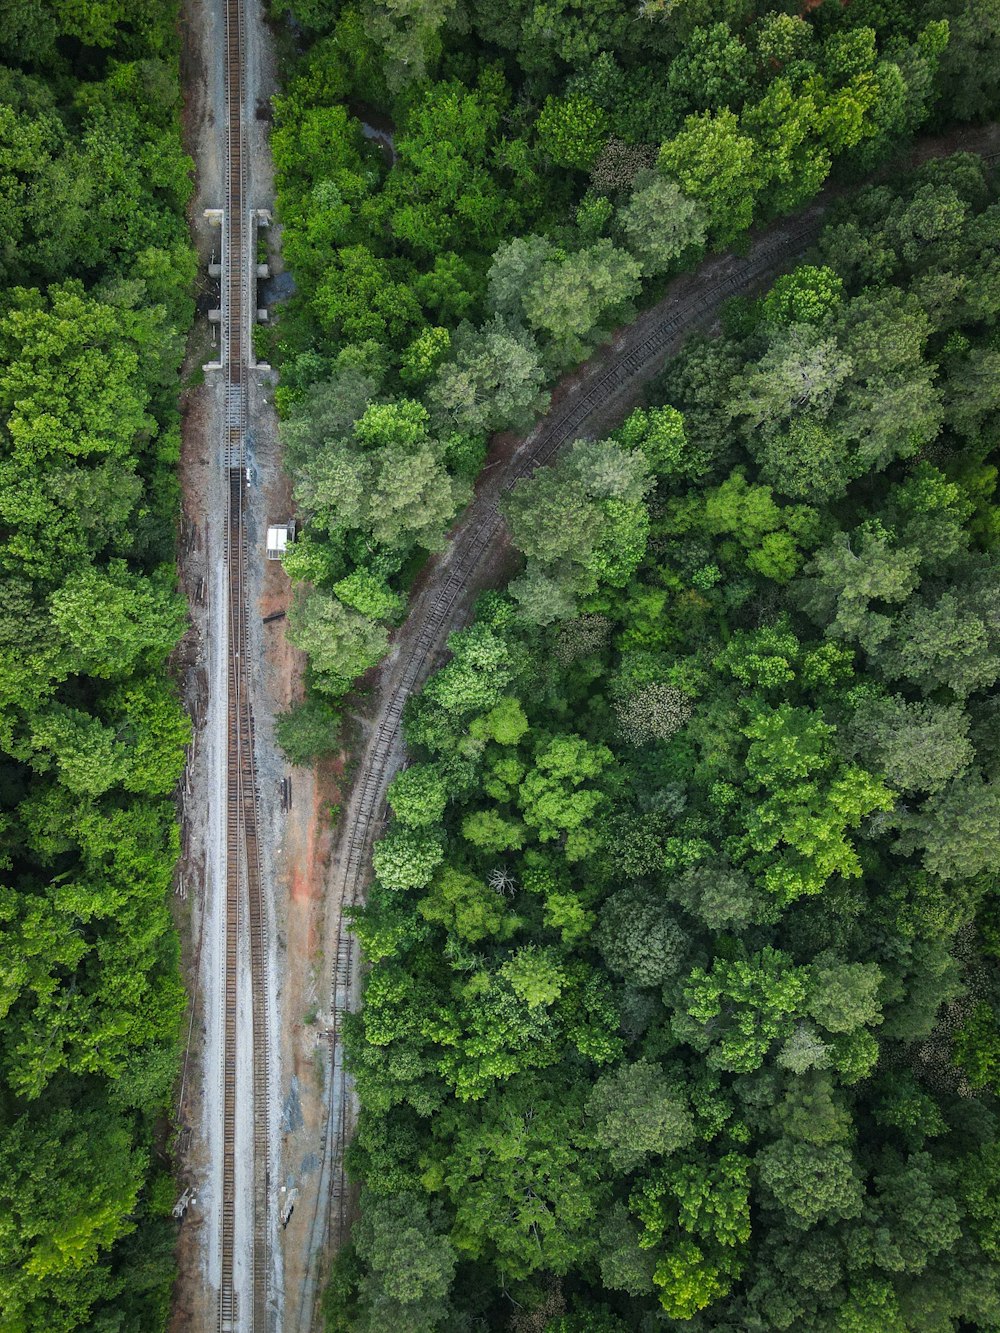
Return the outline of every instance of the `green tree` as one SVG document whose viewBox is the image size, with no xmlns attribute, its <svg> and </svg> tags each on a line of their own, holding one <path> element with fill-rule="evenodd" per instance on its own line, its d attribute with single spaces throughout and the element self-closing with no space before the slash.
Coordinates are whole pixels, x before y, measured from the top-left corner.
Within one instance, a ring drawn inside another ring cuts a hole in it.
<svg viewBox="0 0 1000 1333">
<path fill-rule="evenodd" d="M 928 692 L 945 685 L 960 697 L 990 685 L 1000 676 L 997 629 L 988 598 L 991 579 L 968 579 L 955 593 L 947 588 L 938 595 L 925 595 L 912 599 L 892 624 L 875 651 L 876 660 L 888 678 L 910 680 Z"/>
<path fill-rule="evenodd" d="M 130 573 L 123 560 L 113 560 L 104 571 L 89 565 L 70 575 L 53 593 L 50 602 L 53 621 L 68 646 L 72 671 L 102 678 L 124 678 L 141 666 L 158 666 L 164 662 L 185 628 L 186 618 L 184 603 L 172 586 L 173 580 L 165 569 L 154 578 Z"/>
<path fill-rule="evenodd" d="M 550 359 L 558 369 L 583 359 L 590 348 L 602 339 L 616 322 L 626 318 L 631 309 L 631 302 L 639 290 L 639 265 L 631 256 L 606 238 L 559 258 L 554 257 L 542 263 L 534 280 L 526 287 L 522 299 L 524 314 L 530 327 L 550 340 Z"/>
<path fill-rule="evenodd" d="M 526 1004 L 529 1009 L 553 1004 L 560 996 L 566 984 L 566 978 L 555 951 L 542 949 L 532 945 L 527 945 L 518 949 L 502 966 L 501 974 L 509 983 L 516 996 Z"/>
<path fill-rule="evenodd" d="M 361 10 L 367 36 L 381 50 L 387 82 L 394 89 L 411 82 L 424 80 L 429 65 L 441 49 L 439 30 L 455 8 L 455 0 L 365 0 Z"/>
<path fill-rule="evenodd" d="M 668 406 L 659 408 L 637 409 L 630 414 L 619 430 L 610 437 L 624 449 L 641 451 L 654 474 L 668 478 L 675 475 L 684 475 L 697 470 L 700 461 L 689 447 L 685 435 L 683 415 L 674 408 Z"/>
<path fill-rule="evenodd" d="M 683 194 L 675 182 L 653 173 L 636 178 L 633 191 L 626 205 L 619 211 L 618 220 L 627 249 L 640 264 L 644 276 L 654 276 L 686 263 L 698 257 L 704 249 L 706 230 L 699 205 Z"/>
<path fill-rule="evenodd" d="M 819 893 L 833 874 L 855 879 L 861 872 L 861 862 L 848 832 L 857 828 L 866 815 L 893 807 L 893 796 L 882 782 L 862 768 L 841 764 L 831 741 L 835 730 L 817 713 L 783 704 L 774 710 L 761 709 L 743 730 L 751 741 L 745 761 L 750 780 L 759 795 L 753 807 L 746 811 L 747 845 L 760 853 L 779 853 L 763 877 L 768 888 L 786 902 L 801 894 Z"/>
<path fill-rule="evenodd" d="M 388 647 L 388 637 L 384 628 L 345 606 L 337 599 L 316 588 L 297 596 L 289 615 L 289 638 L 308 654 L 317 687 L 334 695 L 341 694 L 355 678 L 380 660 Z"/>
<path fill-rule="evenodd" d="M 400 378 L 407 387 L 419 386 L 429 380 L 450 349 L 451 343 L 451 335 L 447 328 L 440 326 L 432 326 L 421 331 L 403 351 L 400 366 Z"/>
<path fill-rule="evenodd" d="M 887 1151 L 874 1178 L 878 1208 L 893 1237 L 893 1268 L 904 1273 L 922 1273 L 933 1257 L 954 1247 L 962 1232 L 958 1203 L 952 1195 L 954 1184 L 952 1171 L 943 1163 L 934 1161 L 929 1152 L 913 1153 L 902 1159 L 895 1151 Z"/>
<path fill-rule="evenodd" d="M 523 846 L 527 832 L 521 822 L 506 818 L 497 811 L 488 809 L 469 814 L 463 819 L 461 827 L 462 835 L 469 843 L 485 852 L 502 852 L 517 849 Z"/>
<path fill-rule="evenodd" d="M 444 866 L 435 876 L 427 892 L 420 902 L 419 911 L 426 920 L 437 923 L 469 943 L 476 943 L 488 937 L 506 938 L 519 926 L 519 918 L 508 909 L 502 896 L 476 876 L 465 873 L 452 866 Z"/>
<path fill-rule="evenodd" d="M 858 752 L 873 769 L 884 773 L 888 782 L 899 790 L 937 792 L 951 779 L 963 773 L 972 761 L 975 752 L 968 736 L 969 719 L 961 705 L 908 701 L 899 695 L 885 696 L 869 690 L 855 693 L 851 727 Z"/>
<path fill-rule="evenodd" d="M 439 824 L 450 796 L 442 773 L 430 764 L 414 764 L 404 770 L 395 777 L 388 790 L 387 799 L 397 819 L 408 827 L 419 828 Z"/>
<path fill-rule="evenodd" d="M 332 590 L 341 602 L 373 620 L 396 618 L 401 610 L 401 597 L 390 589 L 384 577 L 370 569 L 357 568 L 334 584 Z M 397 520 L 400 516 L 398 510 L 394 516 Z M 285 569 L 289 568 L 286 554 Z M 408 506 L 408 513 L 412 513 L 413 509 Z"/>
<path fill-rule="evenodd" d="M 852 362 L 832 337 L 826 336 L 813 324 L 796 323 L 785 326 L 778 326 L 765 353 L 736 386 L 737 392 L 729 407 L 732 416 L 745 416 L 750 430 L 771 429 L 805 410 L 822 412 L 826 410 L 852 370 Z"/>
<path fill-rule="evenodd" d="M 443 859 L 444 853 L 439 836 L 424 830 L 395 827 L 378 845 L 373 857 L 375 873 L 381 883 L 388 889 L 422 888 L 429 883 L 434 871 Z"/>
<path fill-rule="evenodd" d="M 698 26 L 692 30 L 679 57 L 671 63 L 668 78 L 668 87 L 687 104 L 701 110 L 714 109 L 721 106 L 737 107 L 750 90 L 753 66 L 752 58 L 746 46 L 724 21 L 705 26 Z"/>
<path fill-rule="evenodd" d="M 726 108 L 687 118 L 681 131 L 661 147 L 658 164 L 704 212 L 707 225 L 717 243 L 725 245 L 749 228 L 752 220 L 759 177 L 753 140 L 740 132 L 738 118 Z"/>
<path fill-rule="evenodd" d="M 340 714 L 324 700 L 317 697 L 308 698 L 277 718 L 275 724 L 276 740 L 286 756 L 295 764 L 306 764 L 336 750 L 338 746 Z"/>
<path fill-rule="evenodd" d="M 877 525 L 855 534 L 837 533 L 828 544 L 816 552 L 798 588 L 798 597 L 803 608 L 832 637 L 860 640 L 870 652 L 888 632 L 889 624 L 885 613 L 870 611 L 871 603 L 905 604 L 919 584 L 920 551 L 895 545 L 890 534 Z"/>
<path fill-rule="evenodd" d="M 592 822 L 604 798 L 600 790 L 582 785 L 600 777 L 612 761 L 612 755 L 606 747 L 592 745 L 576 735 L 559 735 L 542 743 L 536 751 L 534 765 L 520 784 L 517 801 L 525 822 L 543 843 L 562 836 L 567 859 L 579 859 L 595 849 L 600 841 Z"/>
<path fill-rule="evenodd" d="M 504 504 L 516 543 L 528 559 L 525 575 L 510 586 L 525 618 L 543 624 L 572 614 L 578 595 L 593 591 L 601 581 L 621 588 L 642 559 L 648 534 L 648 515 L 643 499 L 649 485 L 645 456 L 637 450 L 628 452 L 613 442 L 578 441 L 556 463 L 517 483 Z"/>
<path fill-rule="evenodd" d="M 495 1094 L 480 1103 L 475 1120 L 447 1111 L 441 1121 L 442 1136 L 423 1181 L 428 1188 L 445 1191 L 456 1213 L 452 1239 L 457 1249 L 472 1258 L 488 1256 L 512 1277 L 524 1277 L 539 1270 L 561 1273 L 592 1255 L 595 1245 L 594 1225 L 599 1201 L 597 1166 L 589 1152 L 590 1142 L 578 1089 L 564 1090 L 528 1075 L 511 1081 L 501 1094 Z"/>
<path fill-rule="evenodd" d="M 718 1267 L 707 1260 L 702 1248 L 688 1240 L 682 1240 L 659 1259 L 653 1277 L 654 1282 L 660 1289 L 660 1303 L 669 1318 L 689 1320 L 714 1300 L 728 1293 L 729 1285 Z"/>
<path fill-rule="evenodd" d="M 787 212 L 802 207 L 821 187 L 830 170 L 832 161 L 831 148 L 824 131 L 830 113 L 827 107 L 819 105 L 823 100 L 818 79 L 799 87 L 795 80 L 779 76 L 771 81 L 760 100 L 744 107 L 740 120 L 743 130 L 752 135 L 757 166 L 762 179 L 760 210 L 767 215 Z"/>
<path fill-rule="evenodd" d="M 651 1155 L 666 1156 L 687 1145 L 694 1136 L 694 1123 L 682 1097 L 657 1066 L 648 1061 L 640 1061 L 619 1067 L 612 1073 L 602 1075 L 587 1100 L 587 1114 L 596 1121 L 595 1135 L 598 1145 L 605 1150 L 614 1169 L 620 1172 L 629 1172 L 644 1164 Z"/>
<path fill-rule="evenodd" d="M 755 433 L 749 442 L 749 447 L 760 466 L 760 477 L 778 492 L 794 500 L 802 500 L 812 503 L 836 499 L 846 491 L 850 478 L 849 442 L 846 436 L 832 427 L 805 414 L 791 419 L 785 428 Z"/>
<path fill-rule="evenodd" d="M 187 747 L 191 744 L 192 729 L 188 718 L 182 713 L 173 683 L 155 675 L 121 687 L 112 694 L 108 702 L 109 720 L 118 727 L 118 741 L 125 746 L 125 769 L 123 784 L 127 791 L 167 796 L 171 793 L 184 766 Z"/>
<path fill-rule="evenodd" d="M 5 1224 L 0 1235 L 6 1277 L 0 1310 L 11 1327 L 43 1326 L 68 1330 L 83 1325 L 95 1301 L 114 1292 L 107 1267 L 98 1263 L 117 1239 L 134 1229 L 133 1213 L 145 1173 L 146 1159 L 133 1145 L 128 1125 L 110 1112 L 87 1106 L 21 1115 L 8 1122 L 0 1152 L 0 1191 L 7 1202 Z"/>
<path fill-rule="evenodd" d="M 418 300 L 408 285 L 396 280 L 390 262 L 378 257 L 366 246 L 358 244 L 338 248 L 326 266 L 312 298 L 311 305 L 323 329 L 348 341 L 361 342 L 367 340 L 388 341 L 402 347 L 421 328 L 422 318 Z"/>
<path fill-rule="evenodd" d="M 605 1288 L 627 1292 L 634 1296 L 653 1292 L 653 1272 L 656 1262 L 655 1256 L 648 1250 L 640 1248 L 638 1231 L 626 1208 L 621 1203 L 614 1203 L 605 1215 L 600 1232 L 600 1263 L 601 1279 Z"/>
<path fill-rule="evenodd" d="M 499 247 L 492 258 L 488 278 L 487 298 L 491 314 L 513 324 L 523 321 L 525 292 L 537 281 L 546 264 L 551 263 L 555 250 L 551 241 L 542 236 L 530 235 L 523 237 L 515 237 Z"/>
<path fill-rule="evenodd" d="M 997 1187 L 1000 1176 L 1000 1145 L 991 1141 L 975 1147 L 961 1162 L 959 1182 L 960 1193 L 977 1238 L 985 1253 L 995 1259 L 1000 1258 L 1000 1192 Z"/>
<path fill-rule="evenodd" d="M 440 256 L 444 263 L 433 265 L 437 304 L 458 275 L 461 286 L 471 274 L 463 257 L 477 250 L 488 256 L 511 232 L 516 232 L 540 189 L 525 143 L 505 136 L 505 117 L 509 110 L 510 92 L 498 64 L 484 66 L 473 89 L 454 78 L 424 85 L 408 106 L 404 125 L 395 140 L 396 162 L 377 203 L 377 217 L 405 247 L 422 257 Z M 449 0 L 433 0 L 438 13 Z M 422 299 L 430 294 L 421 284 Z M 458 255 L 458 266 L 448 257 Z"/>
<path fill-rule="evenodd" d="M 584 94 L 573 93 L 563 97 L 548 96 L 535 124 L 541 150 L 556 166 L 587 170 L 597 156 L 607 137 L 609 128 L 606 113 Z"/>
<path fill-rule="evenodd" d="M 499 634 L 480 621 L 468 629 L 455 632 L 449 636 L 448 645 L 453 657 L 435 675 L 425 688 L 425 697 L 453 718 L 487 712 L 498 704 L 514 674 L 514 663 L 511 645 Z"/>
<path fill-rule="evenodd" d="M 54 762 L 61 782 L 71 791 L 79 795 L 98 796 L 124 781 L 127 768 L 126 753 L 113 730 L 103 725 L 100 720 L 80 710 L 57 704 L 36 716 L 30 741 L 35 752 L 33 763 L 39 771 L 46 771 Z"/>
<path fill-rule="evenodd" d="M 829 267 L 806 264 L 798 266 L 792 273 L 779 276 L 760 303 L 761 316 L 767 323 L 779 325 L 793 325 L 799 323 L 823 324 L 841 302 L 844 282 L 837 272 Z"/>
<path fill-rule="evenodd" d="M 757 1155 L 757 1165 L 761 1183 L 781 1209 L 790 1226 L 806 1230 L 824 1219 L 832 1220 L 857 1218 L 862 1212 L 862 1185 L 850 1149 L 844 1144 L 819 1145 L 781 1139 L 762 1149 Z"/>
<path fill-rule="evenodd" d="M 745 960 L 717 959 L 709 970 L 695 968 L 682 988 L 682 1005 L 672 1018 L 672 1027 L 677 1037 L 705 1053 L 710 1068 L 746 1073 L 758 1068 L 774 1043 L 791 1035 L 794 1017 L 803 1007 L 807 991 L 807 976 L 781 951 L 768 947 Z"/>
<path fill-rule="evenodd" d="M 512 696 L 503 697 L 484 717 L 475 720 L 470 729 L 474 736 L 484 736 L 503 746 L 515 746 L 526 736 L 530 729 L 530 724 L 522 706 L 518 699 Z"/>
<path fill-rule="evenodd" d="M 452 340 L 453 356 L 442 364 L 428 390 L 427 400 L 434 416 L 450 428 L 469 433 L 506 429 L 526 430 L 549 401 L 542 388 L 545 377 L 536 345 L 528 334 L 512 329 L 498 317 L 478 330 L 461 326 Z"/>
<path fill-rule="evenodd" d="M 901 852 L 923 847 L 923 864 L 928 871 L 945 880 L 970 878 L 985 870 L 993 872 L 1000 863 L 1000 838 L 993 820 L 1000 801 L 1000 790 L 993 781 L 985 781 L 976 771 L 953 779 L 927 800 L 918 817 L 904 818 L 899 845 Z"/>
<path fill-rule="evenodd" d="M 834 952 L 823 952 L 811 963 L 807 1012 L 830 1033 L 848 1033 L 863 1025 L 872 1026 L 882 1022 L 878 992 L 883 977 L 877 964 L 850 963 L 840 960 Z"/>
<path fill-rule="evenodd" d="M 732 537 L 746 552 L 745 559 L 748 566 L 764 577 L 783 583 L 788 582 L 797 571 L 802 559 L 800 547 L 814 541 L 815 513 L 804 506 L 782 506 L 776 502 L 769 487 L 748 483 L 742 470 L 735 470 L 725 482 L 705 496 L 704 526 L 710 533 Z"/>
<path fill-rule="evenodd" d="M 449 476 L 445 464 L 447 442 L 430 436 L 427 411 L 416 400 L 402 399 L 392 403 L 370 403 L 349 429 L 352 438 L 324 442 L 301 471 L 296 487 L 297 500 L 311 513 L 315 525 L 336 532 L 359 528 L 389 549 L 405 549 L 416 544 L 435 550 L 441 544 L 445 527 L 470 494 L 467 483 Z M 348 581 L 350 602 L 393 612 L 398 608 L 392 593 L 369 578 L 363 582 L 358 575 Z"/>
<path fill-rule="evenodd" d="M 672 980 L 680 969 L 688 948 L 688 940 L 683 928 L 669 905 L 657 899 L 655 895 L 636 889 L 619 890 L 608 898 L 601 910 L 597 942 L 605 961 L 610 969 L 639 986 L 660 986 Z"/>
<path fill-rule="evenodd" d="M 414 1195 L 380 1197 L 368 1192 L 362 1202 L 362 1216 L 353 1238 L 359 1256 L 368 1267 L 359 1285 L 364 1306 L 363 1327 L 372 1330 L 394 1327 L 402 1333 L 426 1333 L 438 1326 L 448 1309 L 447 1299 L 456 1264 L 455 1248 L 430 1215 L 425 1201 Z"/>
<path fill-rule="evenodd" d="M 723 859 L 715 857 L 710 864 L 697 865 L 684 870 L 666 886 L 671 899 L 679 903 L 689 914 L 702 921 L 711 931 L 727 927 L 741 928 L 755 919 L 761 908 L 759 897 L 746 873 L 735 869 Z"/>
</svg>

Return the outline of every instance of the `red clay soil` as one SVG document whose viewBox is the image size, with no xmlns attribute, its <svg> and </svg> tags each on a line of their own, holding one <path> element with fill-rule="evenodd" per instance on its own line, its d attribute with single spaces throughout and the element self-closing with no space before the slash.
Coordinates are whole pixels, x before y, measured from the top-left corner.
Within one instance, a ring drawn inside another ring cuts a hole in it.
<svg viewBox="0 0 1000 1333">
<path fill-rule="evenodd" d="M 343 759 L 339 756 L 306 769 L 292 769 L 292 804 L 285 832 L 285 864 L 289 868 L 290 894 L 293 903 L 319 902 L 323 889 L 323 875 L 330 854 L 332 834 L 329 812 L 340 796 L 339 780 L 343 772 Z M 304 674 L 306 655 L 290 643 L 287 633 L 287 613 L 292 601 L 292 586 L 279 561 L 266 566 L 260 609 L 262 619 L 285 612 L 283 617 L 265 625 L 265 650 L 266 666 L 276 708 L 284 711 L 301 702 L 304 696 Z M 283 477 L 283 485 L 273 485 L 270 500 L 273 512 L 292 512 L 291 483 Z M 314 920 L 309 927 L 307 948 L 312 949 L 316 941 Z"/>
<path fill-rule="evenodd" d="M 290 824 L 286 850 L 291 870 L 290 897 L 294 903 L 319 902 L 323 889 L 323 873 L 332 848 L 333 826 L 330 816 L 330 807 L 338 800 L 340 793 L 339 781 L 343 773 L 344 763 L 342 756 L 322 761 L 316 766 L 313 796 L 308 813 L 300 820 Z"/>
</svg>

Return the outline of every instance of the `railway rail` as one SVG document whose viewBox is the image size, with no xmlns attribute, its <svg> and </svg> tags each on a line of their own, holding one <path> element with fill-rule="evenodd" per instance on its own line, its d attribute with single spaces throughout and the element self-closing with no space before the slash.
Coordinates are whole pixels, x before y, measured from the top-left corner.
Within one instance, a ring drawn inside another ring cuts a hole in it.
<svg viewBox="0 0 1000 1333">
<path fill-rule="evenodd" d="M 672 305 L 608 367 L 593 376 L 579 396 L 555 408 L 510 460 L 497 487 L 475 500 L 466 513 L 450 550 L 399 635 L 399 654 L 389 695 L 363 753 L 337 856 L 342 907 L 332 979 L 332 1021 L 330 1029 L 330 1095 L 321 1169 L 329 1184 L 325 1200 L 321 1193 L 313 1223 L 312 1254 L 319 1255 L 328 1239 L 339 1245 L 344 1238 L 349 1213 L 344 1154 L 350 1126 L 350 1078 L 343 1061 L 343 1014 L 350 1008 L 353 982 L 359 966 L 356 943 L 342 916 L 363 902 L 373 844 L 380 822 L 387 788 L 402 752 L 401 723 L 405 700 L 424 682 L 448 633 L 462 623 L 467 590 L 480 583 L 484 566 L 504 531 L 499 501 L 517 482 L 554 458 L 562 447 L 580 434 L 597 412 L 604 413 L 640 380 L 648 378 L 689 333 L 712 322 L 724 301 L 751 289 L 768 274 L 802 256 L 815 240 L 822 220 L 822 209 L 815 206 L 778 234 L 763 237 L 745 260 L 713 261 L 720 276 Z M 310 1328 L 312 1302 L 305 1293 L 300 1306 L 299 1330 Z"/>
<path fill-rule="evenodd" d="M 225 0 L 226 150 L 221 312 L 224 397 L 222 461 L 227 475 L 225 533 L 227 600 L 227 724 L 225 927 L 223 1015 L 222 1184 L 219 1245 L 220 1279 L 218 1299 L 218 1333 L 264 1333 L 267 1319 L 269 1259 L 269 1098 L 267 917 L 258 833 L 259 793 L 254 754 L 254 722 L 250 686 L 248 506 L 246 439 L 246 376 L 249 363 L 248 282 L 250 256 L 244 137 L 244 20 L 242 0 Z M 239 980 L 244 949 L 249 957 L 250 1010 L 252 1027 L 252 1200 L 241 1200 L 236 1158 L 239 1080 Z M 251 1217 L 249 1309 L 240 1309 L 237 1276 L 238 1214 Z"/>
<path fill-rule="evenodd" d="M 362 902 L 388 785 L 401 758 L 401 721 L 405 701 L 428 677 L 449 633 L 464 623 L 469 590 L 484 586 L 486 561 L 505 534 L 499 504 L 503 494 L 587 430 L 597 417 L 608 417 L 635 386 L 649 379 L 690 333 L 711 326 L 725 300 L 747 292 L 803 255 L 815 240 L 827 207 L 822 200 L 762 234 L 743 259 L 711 259 L 681 293 L 645 313 L 625 335 L 611 365 L 589 368 L 576 394 L 555 407 L 465 512 L 451 544 L 396 639 L 396 663 L 385 675 L 383 704 L 361 756 L 334 863 L 340 890 L 340 922 L 333 954 L 329 1040 L 329 1097 L 315 1206 L 309 1226 L 308 1262 L 296 1314 L 296 1333 L 309 1333 L 316 1315 L 317 1265 L 329 1239 L 339 1246 L 348 1227 L 349 1199 L 344 1157 L 352 1121 L 351 1077 L 344 1063 L 343 1018 L 350 1008 L 359 965 L 356 942 L 343 916 Z M 269 1111 L 267 1005 L 267 928 L 257 833 L 257 784 L 253 751 L 253 717 L 249 692 L 245 440 L 245 375 L 249 366 L 247 309 L 248 233 L 244 167 L 243 0 L 224 0 L 227 105 L 227 197 L 224 214 L 223 301 L 223 352 L 225 383 L 224 459 L 228 474 L 227 541 L 229 620 L 227 881 L 224 996 L 223 1205 L 221 1209 L 219 1331 L 267 1328 L 268 1275 Z M 235 1276 L 236 1198 L 236 1040 L 240 921 L 247 920 L 251 962 L 253 1041 L 253 1103 L 252 1306 L 248 1321 L 237 1307 Z M 968 146 L 996 166 L 997 127 L 988 127 L 981 145 L 974 130 L 931 148 L 924 156 L 941 156 Z"/>
<path fill-rule="evenodd" d="M 684 295 L 664 303 L 640 317 L 611 366 L 592 372 L 578 396 L 560 403 L 527 438 L 509 462 L 498 485 L 480 495 L 467 510 L 449 550 L 398 636 L 398 658 L 383 706 L 359 762 L 354 790 L 346 813 L 335 863 L 340 884 L 341 912 L 331 985 L 330 1094 L 321 1168 L 328 1189 L 319 1189 L 309 1251 L 316 1258 L 330 1240 L 339 1245 L 347 1229 L 349 1202 L 345 1170 L 345 1149 L 350 1127 L 350 1077 L 343 1060 L 343 1014 L 350 1008 L 353 983 L 359 967 L 356 942 L 342 917 L 363 902 L 373 847 L 389 784 L 402 754 L 401 722 L 404 702 L 427 678 L 449 632 L 464 622 L 467 590 L 480 585 L 488 557 L 502 537 L 505 524 L 498 505 L 503 495 L 585 430 L 596 415 L 604 416 L 639 382 L 649 379 L 691 332 L 711 326 L 725 301 L 753 290 L 760 282 L 800 259 L 817 239 L 831 192 L 797 216 L 773 227 L 760 236 L 744 259 L 710 259 Z M 995 125 L 932 145 L 929 156 L 941 156 L 969 147 L 995 167 L 1000 160 Z M 299 1307 L 298 1326 L 301 1333 L 312 1327 L 314 1278 L 307 1274 Z"/>
</svg>

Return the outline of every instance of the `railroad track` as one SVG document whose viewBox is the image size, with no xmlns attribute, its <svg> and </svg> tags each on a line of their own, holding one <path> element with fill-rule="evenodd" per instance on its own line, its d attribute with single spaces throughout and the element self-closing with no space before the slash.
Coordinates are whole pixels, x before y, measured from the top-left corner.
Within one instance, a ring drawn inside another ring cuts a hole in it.
<svg viewBox="0 0 1000 1333">
<path fill-rule="evenodd" d="M 349 1218 L 345 1160 L 351 1090 L 343 1053 L 343 1015 L 350 1009 L 354 979 L 359 967 L 357 945 L 342 916 L 364 901 L 373 843 L 380 824 L 387 788 L 402 753 L 401 722 L 405 700 L 426 681 L 448 634 L 464 622 L 467 590 L 483 584 L 484 565 L 505 529 L 498 502 L 517 482 L 554 458 L 561 448 L 584 432 L 595 415 L 606 416 L 637 382 L 648 380 L 689 334 L 712 324 L 726 300 L 748 292 L 801 258 L 817 239 L 827 205 L 821 198 L 796 218 L 786 219 L 760 236 L 744 259 L 722 257 L 709 260 L 687 294 L 645 313 L 625 337 L 623 350 L 609 367 L 591 373 L 578 396 L 564 401 L 530 434 L 507 465 L 498 486 L 478 497 L 465 513 L 451 547 L 397 637 L 398 655 L 384 702 L 362 755 L 335 858 L 342 906 L 332 978 L 332 1024 L 329 1032 L 331 1092 L 320 1168 L 328 1190 L 320 1188 L 311 1227 L 310 1254 L 315 1261 L 329 1241 L 343 1242 Z M 313 1325 L 315 1275 L 307 1273 L 298 1310 L 298 1330 L 303 1333 Z M 971 148 L 996 167 L 1000 151 L 976 143 L 977 129 L 965 135 Z M 952 140 L 930 156 L 961 150 Z"/>
<path fill-rule="evenodd" d="M 392 689 L 363 753 L 337 856 L 342 898 L 342 913 L 332 978 L 332 1022 L 330 1030 L 331 1090 L 322 1168 L 329 1182 L 328 1199 L 318 1201 L 310 1252 L 320 1254 L 328 1237 L 339 1245 L 344 1239 L 348 1218 L 345 1151 L 349 1128 L 350 1076 L 344 1065 L 342 1034 L 343 1016 L 350 1008 L 353 982 L 359 965 L 356 943 L 342 915 L 364 901 L 374 839 L 380 824 L 387 789 L 402 750 L 401 723 L 405 700 L 424 683 L 448 634 L 462 623 L 466 591 L 481 581 L 483 567 L 506 527 L 498 502 L 517 482 L 553 459 L 562 447 L 579 436 L 596 412 L 604 413 L 639 380 L 648 378 L 689 333 L 712 322 L 724 301 L 751 289 L 768 274 L 798 259 L 816 239 L 822 220 L 822 209 L 814 206 L 776 236 L 764 237 L 744 260 L 712 260 L 720 276 L 674 304 L 609 366 L 592 377 L 579 396 L 554 409 L 511 459 L 495 492 L 474 501 L 464 517 L 447 559 L 399 634 L 399 657 L 392 679 Z M 307 1297 L 300 1305 L 300 1331 L 310 1327 L 312 1302 Z"/>
<path fill-rule="evenodd" d="M 244 158 L 244 42 L 242 0 L 225 0 L 226 173 L 223 222 L 222 309 L 222 355 L 224 386 L 223 463 L 228 478 L 224 544 L 227 579 L 227 719 L 225 937 L 222 1175 L 218 1320 L 219 1333 L 266 1331 L 269 1263 L 269 1113 L 267 1003 L 267 922 L 258 834 L 259 795 L 254 752 L 254 724 L 250 688 L 249 602 L 247 516 L 246 400 L 248 353 L 249 216 L 246 204 L 246 166 Z M 236 1156 L 239 1055 L 239 976 L 244 946 L 249 957 L 252 1058 L 253 1198 L 240 1200 Z M 238 1213 L 251 1217 L 250 1310 L 238 1308 L 236 1249 Z"/>
</svg>

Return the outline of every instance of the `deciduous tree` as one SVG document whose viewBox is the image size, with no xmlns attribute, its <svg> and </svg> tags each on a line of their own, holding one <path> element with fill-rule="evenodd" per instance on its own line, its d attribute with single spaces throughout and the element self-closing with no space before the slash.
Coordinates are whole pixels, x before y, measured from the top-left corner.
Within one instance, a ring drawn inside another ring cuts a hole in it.
<svg viewBox="0 0 1000 1333">
<path fill-rule="evenodd" d="M 317 686 L 334 695 L 341 694 L 356 677 L 380 660 L 388 647 L 388 637 L 384 628 L 345 606 L 336 598 L 318 589 L 313 589 L 298 596 L 289 615 L 289 636 L 296 645 L 308 653 Z"/>
<path fill-rule="evenodd" d="M 619 1066 L 613 1073 L 601 1075 L 587 1102 L 587 1114 L 596 1121 L 595 1135 L 598 1145 L 607 1152 L 612 1165 L 618 1171 L 629 1172 L 644 1164 L 650 1156 L 666 1156 L 687 1145 L 695 1134 L 694 1122 L 676 1087 L 669 1082 L 659 1067 L 648 1061 Z"/>
</svg>

